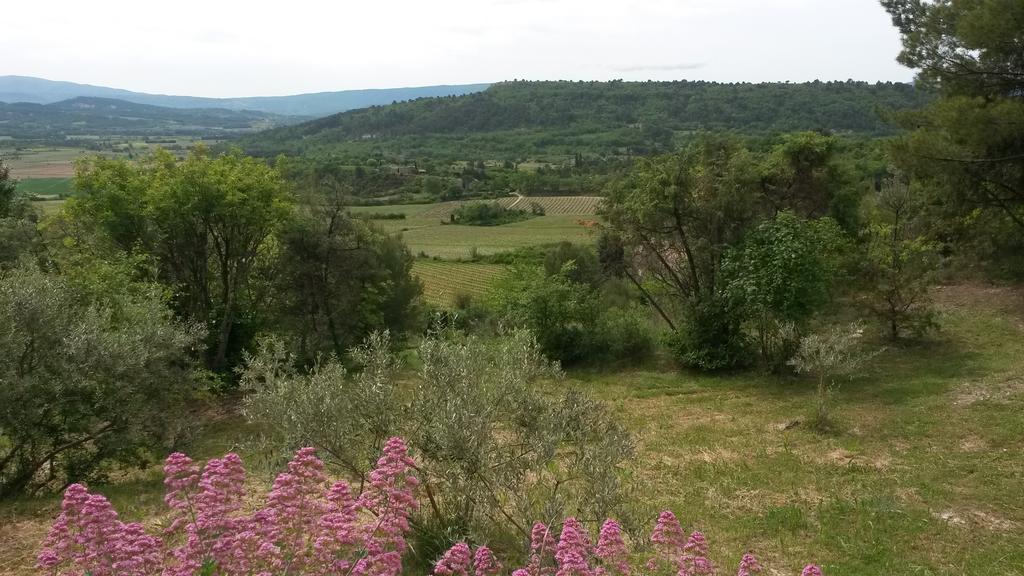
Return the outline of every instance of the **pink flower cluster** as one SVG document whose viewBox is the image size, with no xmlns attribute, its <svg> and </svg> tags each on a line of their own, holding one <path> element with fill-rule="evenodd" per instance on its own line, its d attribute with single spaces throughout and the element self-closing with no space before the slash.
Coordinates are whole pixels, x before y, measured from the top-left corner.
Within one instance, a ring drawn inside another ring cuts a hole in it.
<svg viewBox="0 0 1024 576">
<path fill-rule="evenodd" d="M 460 542 L 451 547 L 435 565 L 434 572 L 435 576 L 495 576 L 501 572 L 502 566 L 489 548 L 485 546 L 479 546 L 473 554 L 470 548 L 466 543 Z"/>
<path fill-rule="evenodd" d="M 608 519 L 601 525 L 596 546 L 592 545 L 587 531 L 579 520 L 570 517 L 563 522 L 557 543 L 551 530 L 542 523 L 535 524 L 531 533 L 530 557 L 527 566 L 514 570 L 511 576 L 629 576 L 631 572 L 630 553 L 623 536 L 622 528 L 616 520 Z M 682 576 L 701 576 L 716 574 L 716 568 L 708 558 L 708 544 L 703 532 L 694 531 L 687 537 L 675 515 L 668 510 L 659 515 L 650 538 L 654 555 L 645 563 L 649 572 Z M 465 543 L 459 543 L 452 547 L 435 566 L 434 576 L 470 576 L 470 549 Z M 762 572 L 763 568 L 754 555 L 747 552 L 740 561 L 737 576 L 751 576 Z M 801 576 L 823 576 L 820 568 L 813 564 L 805 567 Z M 475 576 L 482 576 L 478 570 Z"/>
<path fill-rule="evenodd" d="M 355 496 L 347 482 L 329 484 L 322 464 L 311 447 L 298 450 L 285 472 L 277 476 L 263 506 L 246 512 L 245 469 L 236 453 L 208 461 L 202 469 L 184 454 L 174 453 L 165 462 L 166 503 L 173 517 L 162 538 L 147 534 L 139 523 L 122 523 L 108 500 L 75 483 L 66 490 L 60 514 L 52 525 L 37 559 L 37 567 L 45 573 L 66 576 L 193 576 L 291 575 L 326 576 L 400 576 L 411 514 L 417 509 L 415 467 L 401 438 L 389 439 L 363 493 Z M 532 527 L 528 565 L 512 572 L 512 576 L 631 576 L 630 554 L 620 524 L 610 518 L 601 525 L 595 545 L 583 523 L 571 517 L 564 520 L 558 535 L 541 522 Z M 696 530 L 687 537 L 674 513 L 666 510 L 660 514 L 650 537 L 652 553 L 646 565 L 650 572 L 680 576 L 715 575 L 715 566 L 708 558 L 708 544 L 704 534 Z M 461 541 L 448 550 L 435 565 L 434 576 L 498 576 L 503 566 L 485 545 L 474 549 Z M 756 558 L 748 552 L 740 561 L 737 576 L 751 576 L 764 570 Z M 814 564 L 805 566 L 800 576 L 823 576 L 820 568 Z"/>
<path fill-rule="evenodd" d="M 418 506 L 414 493 L 418 483 L 406 445 L 400 438 L 389 439 L 370 479 L 368 490 L 355 497 L 345 481 L 329 485 L 321 462 L 310 447 L 298 451 L 285 472 L 277 476 L 263 506 L 251 512 L 244 511 L 245 471 L 240 458 L 234 454 L 209 461 L 200 473 L 199 467 L 183 454 L 172 454 L 165 462 L 166 503 L 174 516 L 162 539 L 146 534 L 141 525 L 121 523 L 108 500 L 74 484 L 65 493 L 61 514 L 53 524 L 36 562 L 39 569 L 51 574 L 103 576 L 190 576 L 198 573 L 220 576 L 285 574 L 367 576 L 399 576 L 410 516 Z M 486 555 L 481 557 L 481 567 L 487 563 Z"/>
<path fill-rule="evenodd" d="M 160 539 L 146 534 L 140 524 L 119 522 L 116 512 L 105 497 L 91 494 L 80 484 L 73 484 L 66 490 L 62 505 L 62 511 L 51 527 L 37 560 L 39 568 L 56 574 L 68 559 L 72 559 L 76 569 L 64 574 L 89 574 L 93 576 L 147 576 L 158 572 L 162 559 L 162 543 Z"/>
</svg>

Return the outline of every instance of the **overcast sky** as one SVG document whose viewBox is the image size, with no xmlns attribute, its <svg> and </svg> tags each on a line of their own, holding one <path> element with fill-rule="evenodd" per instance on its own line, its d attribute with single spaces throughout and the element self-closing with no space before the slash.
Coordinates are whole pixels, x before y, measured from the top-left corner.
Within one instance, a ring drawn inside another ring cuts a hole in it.
<svg viewBox="0 0 1024 576">
<path fill-rule="evenodd" d="M 149 92 L 205 96 L 279 95 L 332 90 L 488 82 L 510 79 L 697 79 L 721 81 L 911 80 L 912 73 L 895 62 L 900 39 L 877 0 L 375 0 L 291 1 L 175 0 L 171 2 L 34 0 L 4 3 L 0 41 L 0 73 L 35 76 Z"/>
</svg>

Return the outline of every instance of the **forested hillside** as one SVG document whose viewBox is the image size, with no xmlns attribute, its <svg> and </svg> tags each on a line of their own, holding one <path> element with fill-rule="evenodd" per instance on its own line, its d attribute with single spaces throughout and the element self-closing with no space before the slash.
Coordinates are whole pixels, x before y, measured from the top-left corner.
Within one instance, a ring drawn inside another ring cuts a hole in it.
<svg viewBox="0 0 1024 576">
<path fill-rule="evenodd" d="M 420 98 L 465 94 L 485 89 L 488 84 L 445 85 L 393 88 L 350 90 L 296 94 L 283 96 L 255 96 L 228 98 L 216 98 L 145 93 L 113 88 L 31 77 L 9 75 L 0 77 L 0 102 L 48 104 L 79 97 L 111 98 L 146 105 L 185 109 L 208 108 L 259 111 L 282 115 L 316 117 L 348 110 Z"/>
<path fill-rule="evenodd" d="M 262 112 L 241 111 L 213 108 L 179 109 L 135 103 L 111 98 L 78 97 L 50 104 L 20 103 L 0 103 L 0 135 L 20 140 L 61 140 L 70 135 L 197 135 L 208 136 L 234 134 L 253 131 L 283 124 L 288 117 Z"/>
<path fill-rule="evenodd" d="M 671 147 L 674 137 L 697 131 L 730 130 L 752 135 L 805 130 L 814 130 L 884 136 L 896 130 L 886 119 L 885 111 L 921 107 L 928 99 L 910 85 L 895 83 L 835 82 L 748 84 L 725 84 L 706 82 L 535 82 L 515 81 L 496 84 L 484 92 L 456 97 L 420 100 L 347 112 L 246 138 L 243 146 L 250 152 L 264 155 L 314 153 L 360 156 L 371 154 L 413 157 L 448 155 L 459 158 L 470 156 L 509 158 L 545 154 L 569 154 L 581 151 L 603 153 L 625 152 L 643 153 Z"/>
</svg>

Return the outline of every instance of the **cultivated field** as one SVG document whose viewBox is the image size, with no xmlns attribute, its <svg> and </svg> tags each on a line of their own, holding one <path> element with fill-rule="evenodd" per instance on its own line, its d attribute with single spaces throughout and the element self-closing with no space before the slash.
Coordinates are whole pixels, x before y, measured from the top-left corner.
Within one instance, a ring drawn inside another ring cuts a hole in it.
<svg viewBox="0 0 1024 576">
<path fill-rule="evenodd" d="M 20 180 L 18 184 L 18 189 L 31 195 L 43 197 L 56 197 L 69 194 L 72 190 L 72 178 L 32 178 L 28 179 Z"/>
<path fill-rule="evenodd" d="M 46 148 L 48 149 L 10 150 L 0 150 L 0 156 L 4 157 L 11 170 L 12 176 L 23 180 L 39 178 L 51 179 L 58 178 L 71 178 L 74 174 L 74 161 L 89 154 L 86 150 L 75 148 Z"/>
<path fill-rule="evenodd" d="M 504 271 L 505 267 L 500 265 L 466 262 L 457 262 L 419 259 L 414 263 L 413 272 L 424 282 L 424 297 L 428 303 L 443 308 L 452 306 L 455 295 L 464 294 L 480 296 L 486 293 L 495 279 Z"/>
<path fill-rule="evenodd" d="M 530 202 L 536 201 L 545 207 L 546 215 L 515 223 L 498 226 L 470 226 L 447 224 L 450 214 L 461 203 L 456 201 L 422 205 L 394 205 L 353 207 L 353 213 L 405 213 L 407 218 L 396 220 L 374 220 L 375 224 L 388 232 L 401 233 L 404 240 L 414 254 L 451 259 L 467 259 L 474 248 L 481 255 L 495 254 L 523 247 L 566 241 L 584 243 L 593 241 L 599 197 L 524 197 L 519 202 L 528 210 Z M 508 206 L 516 201 L 515 196 L 498 200 Z"/>
<path fill-rule="evenodd" d="M 720 574 L 733 573 L 738 555 L 754 550 L 775 575 L 798 575 L 803 561 L 819 561 L 828 576 L 1019 575 L 1024 564 L 1024 469 L 1024 292 L 963 285 L 937 290 L 943 332 L 932 341 L 912 346 L 886 348 L 856 379 L 839 383 L 835 405 L 842 427 L 836 435 L 815 434 L 803 424 L 815 398 L 812 382 L 751 372 L 721 376 L 684 373 L 656 365 L 630 371 L 572 372 L 554 387 L 576 386 L 606 400 L 636 438 L 635 487 L 629 500 L 638 504 L 621 519 L 649 523 L 658 509 L 671 506 L 685 524 L 705 531 Z M 0 575 L 32 575 L 33 554 L 59 508 L 59 496 L 0 503 Z M 163 523 L 163 487 L 159 464 L 90 487 L 110 497 L 124 521 L 142 521 L 155 530 Z M 211 425 L 189 453 L 204 460 L 240 448 L 248 463 L 257 461 L 243 440 L 252 432 L 237 415 L 228 414 Z M 269 487 L 270 477 L 256 473 L 251 480 L 254 495 Z"/>
</svg>

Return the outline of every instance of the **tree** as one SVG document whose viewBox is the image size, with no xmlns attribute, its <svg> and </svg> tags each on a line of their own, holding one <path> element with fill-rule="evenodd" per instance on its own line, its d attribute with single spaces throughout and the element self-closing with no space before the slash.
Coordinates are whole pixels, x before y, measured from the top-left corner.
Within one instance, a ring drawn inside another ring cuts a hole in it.
<svg viewBox="0 0 1024 576">
<path fill-rule="evenodd" d="M 181 314 L 207 324 L 212 338 L 209 366 L 218 372 L 227 369 L 229 350 L 239 347 L 232 337 L 240 316 L 259 307 L 247 302 L 250 274 L 271 247 L 270 238 L 293 214 L 293 202 L 278 171 L 257 159 L 246 157 L 235 151 L 215 158 L 200 146 L 179 162 L 166 151 L 159 151 L 140 165 L 121 160 L 89 159 L 78 166 L 76 181 L 80 194 L 70 202 L 69 213 L 87 229 L 94 226 L 106 232 L 115 247 L 125 252 L 142 251 L 157 258 L 162 281 L 173 287 L 175 306 Z"/>
<path fill-rule="evenodd" d="M 763 362 L 768 368 L 777 368 L 788 359 L 802 330 L 812 318 L 829 300 L 836 277 L 845 240 L 837 224 L 830 218 L 806 220 L 786 210 L 762 223 L 747 236 L 744 241 L 727 255 L 724 271 L 727 278 L 727 290 L 751 319 Z"/>
<path fill-rule="evenodd" d="M 1024 4 L 1016 0 L 881 0 L 904 40 L 899 62 L 918 70 L 918 84 L 937 91 L 942 98 L 922 112 L 902 114 L 903 124 L 912 131 L 897 141 L 893 153 L 902 170 L 936 194 L 935 202 L 952 207 L 962 219 L 977 211 L 996 213 L 1014 226 L 1018 245 L 1024 245 L 1024 62 L 1019 49 L 1024 39 Z"/>
<path fill-rule="evenodd" d="M 0 157 L 0 218 L 7 218 L 12 215 L 17 197 L 16 196 L 16 188 L 17 182 L 10 174 L 10 169 Z"/>
<path fill-rule="evenodd" d="M 42 254 L 42 242 L 38 229 L 38 216 L 32 208 L 27 198 L 17 190 L 17 181 L 11 177 L 9 168 L 0 158 L 0 269 L 15 264 L 28 252 L 37 256 Z"/>
<path fill-rule="evenodd" d="M 278 255 L 274 265 L 276 271 L 276 298 L 274 305 L 277 324 L 294 337 L 298 346 L 297 355 L 306 363 L 314 361 L 319 354 L 332 354 L 339 357 L 374 331 L 388 330 L 397 336 L 407 331 L 418 319 L 418 305 L 423 285 L 412 273 L 413 257 L 399 238 L 379 232 L 364 222 L 350 217 L 343 202 L 344 188 L 331 185 L 306 200 L 304 209 L 281 230 Z"/>
<path fill-rule="evenodd" d="M 788 210 L 806 218 L 816 218 L 830 215 L 848 230 L 857 231 L 856 214 L 860 198 L 850 181 L 849 175 L 839 156 L 837 138 L 814 132 L 802 132 L 783 135 L 780 143 L 774 147 L 765 159 L 761 184 L 764 196 L 775 213 Z"/>
<path fill-rule="evenodd" d="M 890 340 L 897 340 L 907 332 L 920 336 L 935 327 L 934 314 L 929 304 L 929 290 L 934 281 L 939 261 L 938 245 L 923 234 L 920 227 L 921 198 L 914 188 L 898 176 L 884 182 L 877 198 L 874 219 L 868 230 L 867 256 L 864 265 L 864 277 L 868 283 L 867 302 L 868 309 L 885 323 Z"/>
<path fill-rule="evenodd" d="M 94 262 L 89 269 L 80 269 L 65 277 L 47 274 L 28 264 L 0 273 L 0 355 L 0 443 L 0 498 L 66 486 L 71 482 L 94 479 L 113 463 L 136 463 L 145 459 L 150 450 L 174 439 L 185 428 L 184 414 L 200 385 L 194 353 L 203 336 L 199 327 L 174 321 L 158 287 L 131 281 L 129 273 L 119 266 Z"/>
<path fill-rule="evenodd" d="M 622 270 L 648 298 L 668 324 L 680 335 L 675 346 L 686 363 L 705 368 L 725 368 L 740 361 L 738 350 L 743 348 L 740 319 L 733 317 L 736 310 L 725 301 L 721 271 L 723 257 L 729 246 L 737 244 L 760 214 L 757 167 L 749 151 L 727 138 L 703 137 L 680 154 L 642 160 L 621 184 L 613 188 L 605 202 L 605 212 L 611 228 L 623 240 L 628 250 L 628 265 Z M 718 347 L 722 350 L 696 349 L 704 346 Z M 696 325 L 704 322 L 715 322 L 715 326 Z M 647 289 L 645 283 L 653 283 L 655 290 Z"/>
</svg>

